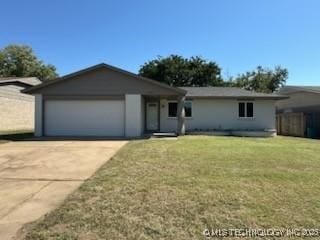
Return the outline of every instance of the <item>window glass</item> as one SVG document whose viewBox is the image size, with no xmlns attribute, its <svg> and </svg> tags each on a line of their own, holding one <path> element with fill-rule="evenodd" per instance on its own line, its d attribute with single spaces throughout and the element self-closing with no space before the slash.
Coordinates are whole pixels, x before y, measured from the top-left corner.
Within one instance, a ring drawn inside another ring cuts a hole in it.
<svg viewBox="0 0 320 240">
<path fill-rule="evenodd" d="M 168 105 L 168 117 L 176 117 L 177 115 L 177 102 L 169 102 Z"/>
<path fill-rule="evenodd" d="M 247 111 L 247 116 L 245 117 L 253 117 L 253 103 L 251 102 L 247 102 L 247 107 L 246 111 L 247 109 L 246 113 Z"/>
<path fill-rule="evenodd" d="M 192 102 L 190 101 L 186 101 L 185 104 L 184 109 L 185 107 L 185 116 L 188 117 L 192 117 Z"/>
<path fill-rule="evenodd" d="M 239 117 L 245 117 L 245 103 L 243 102 L 239 102 Z"/>
</svg>

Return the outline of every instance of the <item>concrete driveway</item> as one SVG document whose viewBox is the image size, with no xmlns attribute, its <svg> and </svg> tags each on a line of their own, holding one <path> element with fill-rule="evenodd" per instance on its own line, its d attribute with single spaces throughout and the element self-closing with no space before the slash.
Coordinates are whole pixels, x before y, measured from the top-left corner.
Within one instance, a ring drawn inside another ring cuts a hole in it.
<svg viewBox="0 0 320 240">
<path fill-rule="evenodd" d="M 94 172 L 103 164 L 108 161 L 127 141 L 23 141 L 0 144 L 0 240 L 12 239 L 16 233 L 24 224 L 35 220 L 42 216 L 56 207 L 72 192 L 81 185 L 83 181 L 91 177 Z"/>
</svg>

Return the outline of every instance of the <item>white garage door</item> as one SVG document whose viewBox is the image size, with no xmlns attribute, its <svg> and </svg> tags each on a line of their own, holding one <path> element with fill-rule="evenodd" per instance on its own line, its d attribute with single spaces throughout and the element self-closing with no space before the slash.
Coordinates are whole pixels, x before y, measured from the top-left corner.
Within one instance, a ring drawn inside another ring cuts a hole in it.
<svg viewBox="0 0 320 240">
<path fill-rule="evenodd" d="M 124 136 L 125 112 L 124 101 L 120 100 L 45 100 L 44 119 L 44 123 L 45 135 L 50 136 Z"/>
</svg>

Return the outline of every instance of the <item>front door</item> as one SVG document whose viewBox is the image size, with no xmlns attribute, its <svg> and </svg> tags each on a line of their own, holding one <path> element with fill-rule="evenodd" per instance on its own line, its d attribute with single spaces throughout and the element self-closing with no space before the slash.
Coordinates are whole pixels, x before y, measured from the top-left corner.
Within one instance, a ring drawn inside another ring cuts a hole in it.
<svg viewBox="0 0 320 240">
<path fill-rule="evenodd" d="M 159 107 L 158 102 L 147 102 L 146 113 L 146 127 L 148 131 L 157 131 L 159 127 Z"/>
</svg>

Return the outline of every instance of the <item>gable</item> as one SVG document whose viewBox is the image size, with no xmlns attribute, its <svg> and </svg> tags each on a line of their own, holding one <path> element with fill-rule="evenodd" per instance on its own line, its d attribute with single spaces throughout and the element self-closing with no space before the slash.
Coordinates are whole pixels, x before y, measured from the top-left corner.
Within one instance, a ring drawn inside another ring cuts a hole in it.
<svg viewBox="0 0 320 240">
<path fill-rule="evenodd" d="M 320 94 L 310 92 L 302 91 L 295 91 L 297 92 L 288 93 L 286 94 L 290 97 L 288 99 L 282 100 L 277 102 L 276 104 L 278 109 L 295 108 L 300 107 L 304 107 L 320 105 Z"/>
<path fill-rule="evenodd" d="M 59 80 L 53 80 L 54 82 L 25 91 L 31 93 L 40 93 L 44 95 L 88 95 L 92 96 L 111 95 L 137 94 L 150 95 L 183 95 L 180 89 L 173 88 L 169 86 L 147 79 L 147 80 L 137 75 L 110 68 L 103 66 L 95 68 L 91 70 L 85 70 L 79 73 L 72 74 Z"/>
<path fill-rule="evenodd" d="M 320 86 L 283 86 L 279 91 L 279 93 L 284 94 L 291 94 L 299 92 L 307 92 L 311 93 L 320 94 Z"/>
</svg>

